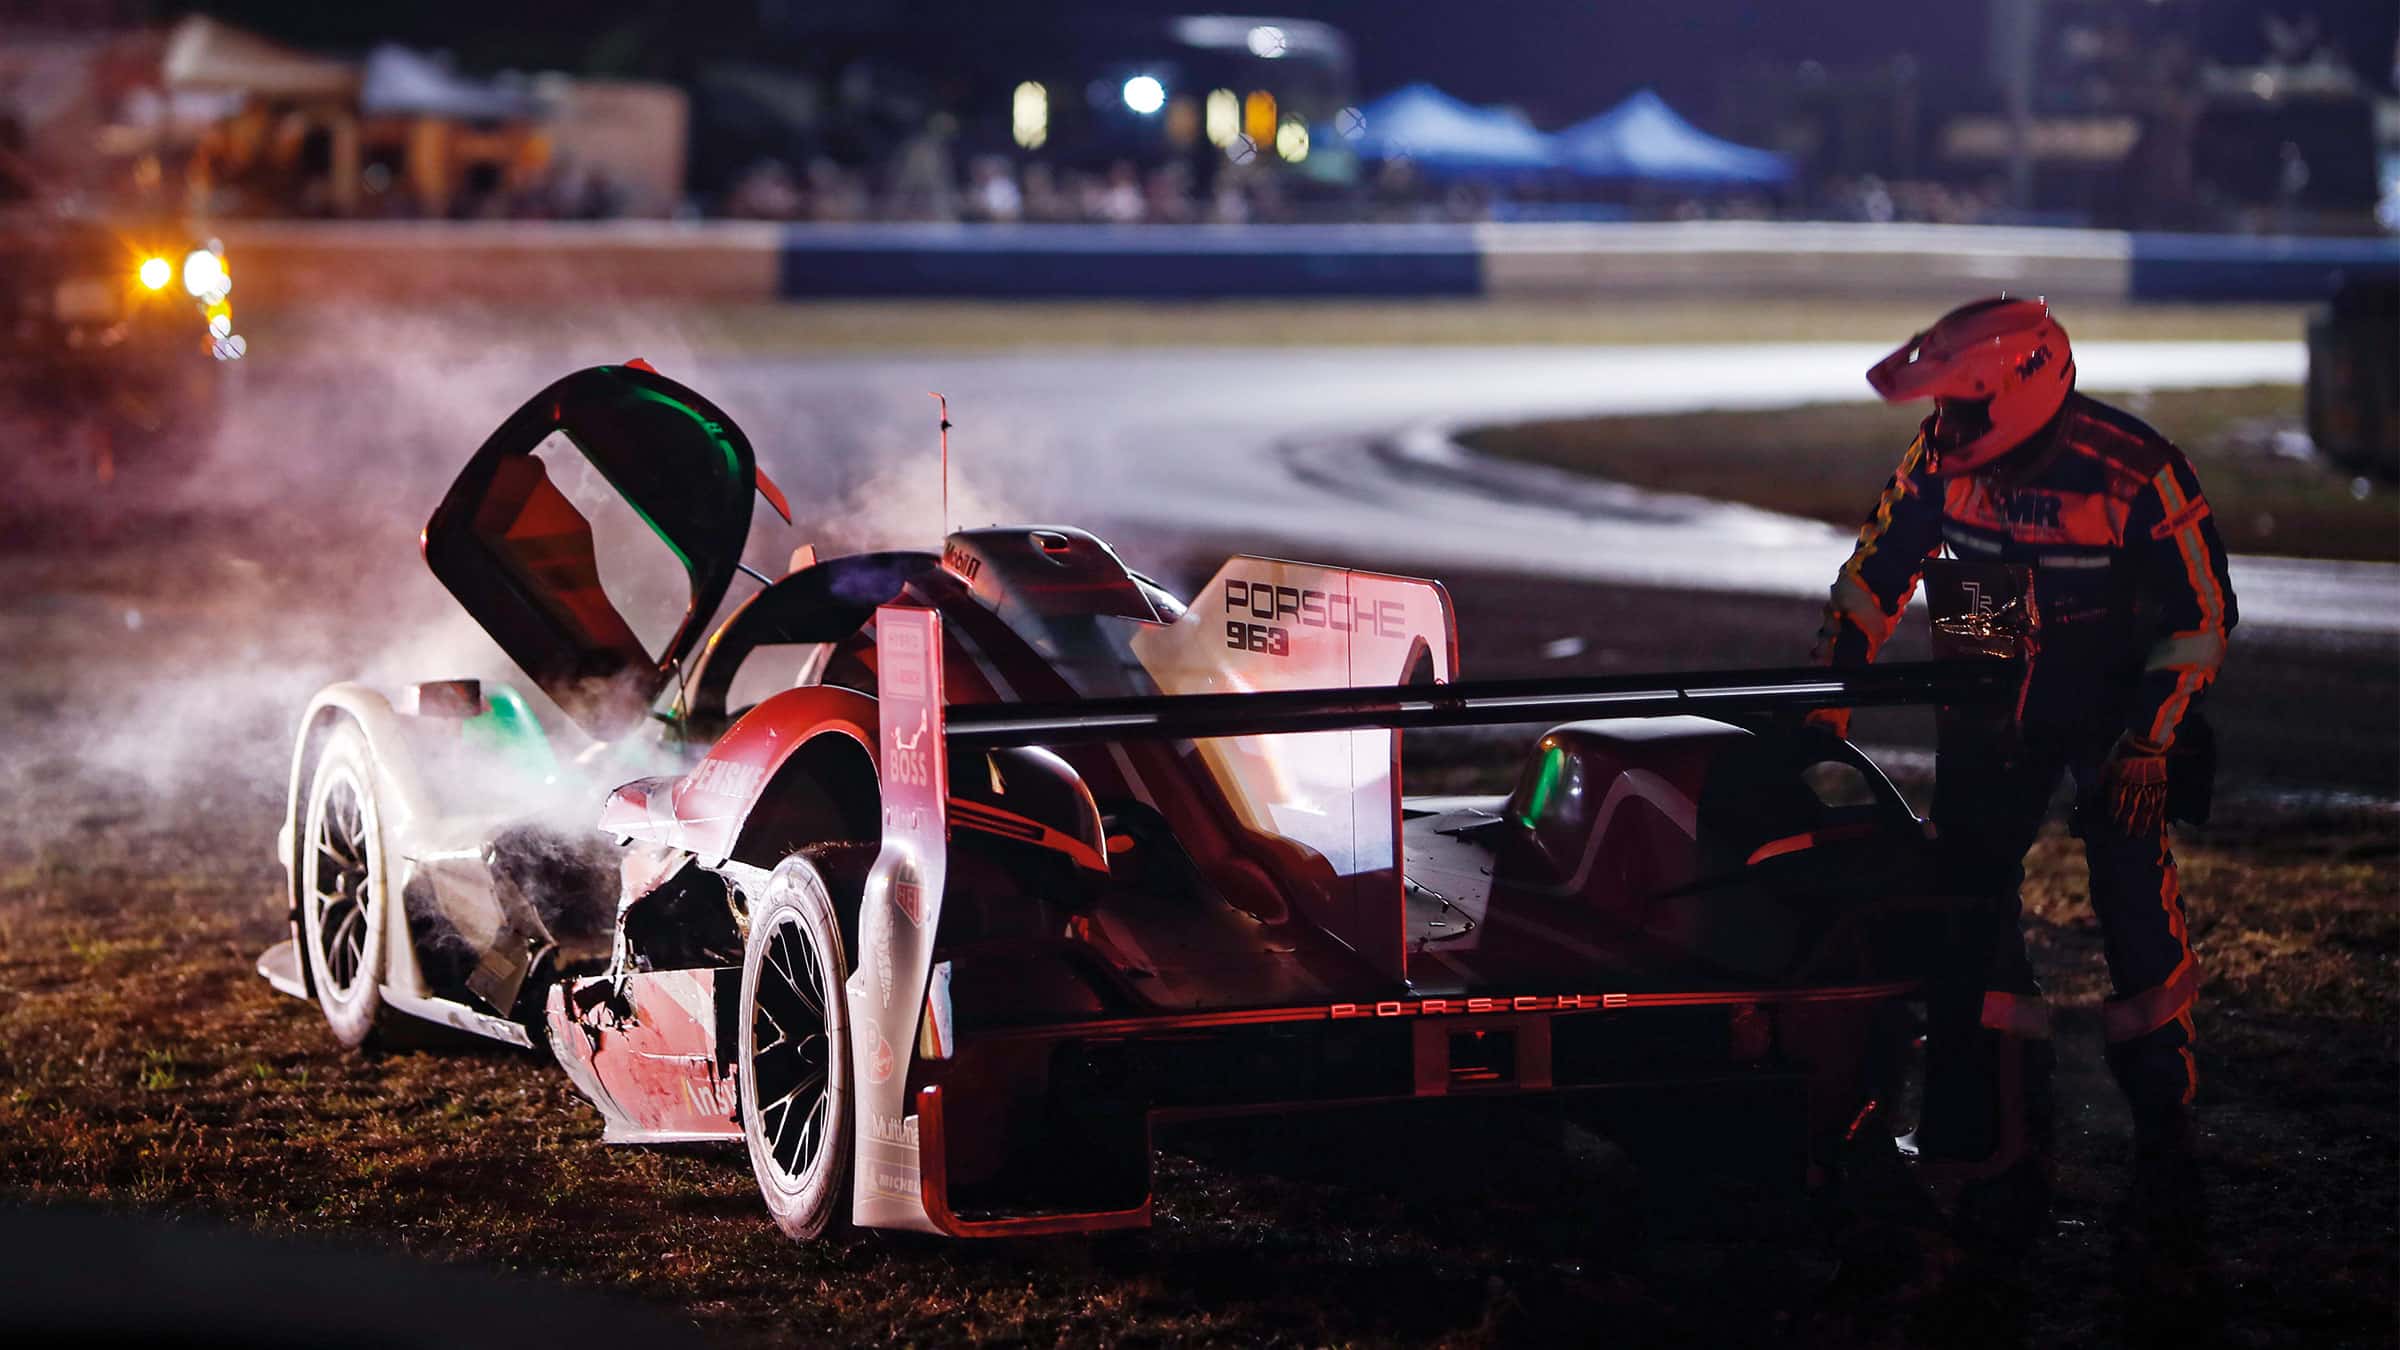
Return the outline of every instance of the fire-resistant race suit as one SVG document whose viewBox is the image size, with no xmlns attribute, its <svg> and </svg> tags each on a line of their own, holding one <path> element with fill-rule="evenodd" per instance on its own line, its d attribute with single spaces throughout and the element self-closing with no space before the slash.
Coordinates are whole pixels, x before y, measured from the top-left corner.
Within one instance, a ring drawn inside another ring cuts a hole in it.
<svg viewBox="0 0 2400 1350">
<path fill-rule="evenodd" d="M 2062 774 L 2070 777 L 2113 989 L 2103 1011 L 2110 1069 L 2133 1106 L 2143 1146 L 2189 1157 L 2189 1106 L 2197 1084 L 2192 1010 L 2199 981 L 2164 823 L 2168 754 L 2208 733 L 2193 709 L 2218 672 L 2237 613 L 2224 552 L 2197 479 L 2183 453 L 2140 420 L 2072 392 L 2044 426 L 1971 472 L 1941 473 L 1939 415 L 1927 418 L 1879 498 L 1833 588 L 1816 656 L 1835 665 L 1870 662 L 1894 629 L 1930 554 L 2030 565 L 2042 632 L 2017 738 L 2011 744 L 1945 727 L 1934 810 L 1946 890 L 1990 901 L 1951 978 L 1930 987 L 1926 1113 L 1919 1132 L 1925 1162 L 1949 1164 L 1960 1177 L 1994 1177 L 2029 1161 L 2046 1175 L 2050 1133 L 2048 1015 L 2018 928 L 2023 861 Z"/>
</svg>

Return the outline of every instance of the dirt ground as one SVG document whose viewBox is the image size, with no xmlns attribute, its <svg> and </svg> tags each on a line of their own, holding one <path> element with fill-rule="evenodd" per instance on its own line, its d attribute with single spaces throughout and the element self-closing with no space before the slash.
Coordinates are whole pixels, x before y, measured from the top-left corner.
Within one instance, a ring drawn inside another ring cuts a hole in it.
<svg viewBox="0 0 2400 1350">
<path fill-rule="evenodd" d="M 356 1241 L 639 1296 L 737 1344 L 932 1342 L 1542 1344 L 1606 1336 L 1625 1343 L 1858 1345 L 2115 1343 L 2141 1327 L 2111 1276 L 2110 1221 L 2130 1127 L 2099 1064 L 2100 945 L 2069 843 L 2055 827 L 2037 849 L 2027 893 L 2035 954 L 2061 1009 L 2065 1159 L 2057 1232 L 2040 1248 L 2029 1300 L 1925 1296 L 1910 1287 L 1836 1301 L 1825 1227 L 1787 1196 L 1706 1183 L 1703 1175 L 1634 1157 L 1536 1110 L 1189 1131 L 1164 1138 L 1156 1229 L 1138 1235 L 966 1245 L 869 1235 L 796 1248 L 767 1223 L 740 1153 L 602 1148 L 597 1117 L 538 1055 L 475 1049 L 351 1056 L 335 1048 L 313 1006 L 275 994 L 250 969 L 275 931 L 271 845 L 290 718 L 316 682 L 385 663 L 384 633 L 417 603 L 398 578 L 415 565 L 362 560 L 360 522 L 327 512 L 273 545 L 237 517 L 14 523 L 0 538 L 0 813 L 13 827 L 0 837 L 0 1198 L 33 1204 L 80 1202 Z M 2201 1018 L 2216 1235 L 2203 1324 L 2237 1346 L 2381 1345 L 2393 1339 L 2400 1086 L 2393 1027 L 2400 984 L 2400 820 L 2387 809 L 2290 811 L 2248 804 L 2179 846 L 2207 981 Z M 1764 631 L 1807 620 L 1757 602 L 1455 578 L 1469 668 L 1487 674 L 1747 659 Z M 1506 773 L 1509 751 L 1425 748 L 1452 788 Z"/>
</svg>

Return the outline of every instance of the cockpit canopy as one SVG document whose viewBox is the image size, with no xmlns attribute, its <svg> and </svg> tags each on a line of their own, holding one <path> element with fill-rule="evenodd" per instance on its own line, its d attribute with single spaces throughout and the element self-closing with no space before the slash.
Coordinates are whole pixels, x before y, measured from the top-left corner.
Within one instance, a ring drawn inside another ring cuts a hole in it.
<svg viewBox="0 0 2400 1350">
<path fill-rule="evenodd" d="M 739 565 L 758 481 L 752 447 L 732 420 L 699 394 L 644 367 L 600 366 L 570 374 L 536 395 L 496 429 L 459 475 L 425 527 L 422 546 L 430 569 L 497 643 L 586 732 L 606 740 L 637 724 L 702 634 Z M 591 523 L 556 485 L 536 452 L 555 435 L 565 437 L 672 553 L 689 587 L 682 618 L 656 651 L 645 645 L 603 588 Z"/>
</svg>

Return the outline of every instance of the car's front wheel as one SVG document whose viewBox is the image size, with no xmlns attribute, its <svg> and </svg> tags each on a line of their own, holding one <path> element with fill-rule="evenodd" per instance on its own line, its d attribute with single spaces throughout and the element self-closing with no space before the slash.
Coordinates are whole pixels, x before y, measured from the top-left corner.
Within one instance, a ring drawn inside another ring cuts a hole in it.
<svg viewBox="0 0 2400 1350">
<path fill-rule="evenodd" d="M 303 946 L 315 995 L 334 1035 L 344 1046 L 361 1047 L 372 1038 L 384 1013 L 381 990 L 389 898 L 381 824 L 375 793 L 372 752 L 360 727 L 346 721 L 330 734 L 317 760 L 306 801 L 304 856 L 301 860 L 301 913 Z"/>
<path fill-rule="evenodd" d="M 808 861 L 794 856 L 781 863 L 752 907 L 742 975 L 738 1040 L 738 1070 L 744 1138 L 760 1190 L 772 1217 L 785 1234 L 797 1240 L 815 1239 L 847 1220 L 853 1108 L 844 985 L 848 974 L 839 921 L 823 877 Z"/>
</svg>

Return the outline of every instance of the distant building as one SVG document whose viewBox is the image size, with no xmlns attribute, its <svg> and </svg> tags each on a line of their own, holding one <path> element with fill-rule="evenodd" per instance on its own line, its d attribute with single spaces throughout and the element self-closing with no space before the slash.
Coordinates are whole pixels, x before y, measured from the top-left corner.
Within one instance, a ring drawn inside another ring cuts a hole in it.
<svg viewBox="0 0 2400 1350">
<path fill-rule="evenodd" d="M 1988 0 L 1981 67 L 1928 73 L 1907 56 L 1867 67 L 1830 67 L 1811 62 L 1756 62 L 1726 80 L 1722 96 L 1728 133 L 1796 155 L 1819 192 L 1867 179 L 1928 185 L 1915 198 L 1994 218 L 2181 229 L 2365 229 L 2377 196 L 2376 110 L 2396 106 L 2389 83 L 2357 75 L 2358 54 L 2339 45 L 2312 20 L 2238 11 L 2203 0 Z"/>
</svg>

